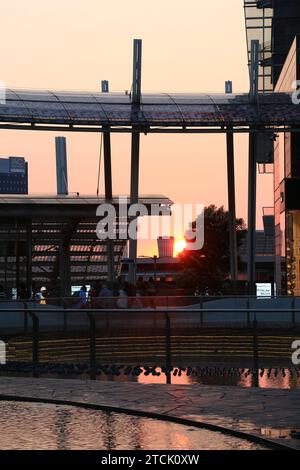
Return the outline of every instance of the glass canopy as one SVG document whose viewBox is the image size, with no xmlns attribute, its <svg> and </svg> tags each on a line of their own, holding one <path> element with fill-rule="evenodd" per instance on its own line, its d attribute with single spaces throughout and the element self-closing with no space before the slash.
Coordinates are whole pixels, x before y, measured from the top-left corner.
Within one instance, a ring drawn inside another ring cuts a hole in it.
<svg viewBox="0 0 300 470">
<path fill-rule="evenodd" d="M 141 105 L 137 107 L 132 105 L 129 95 L 110 93 L 81 93 L 17 90 L 7 90 L 6 103 L 0 105 L 0 126 L 7 128 L 12 127 L 17 124 L 34 125 L 39 124 L 77 126 L 113 126 L 118 127 L 139 126 L 142 130 L 153 127 L 183 127 L 268 126 L 300 126 L 300 107 L 293 105 L 290 94 L 280 93 L 267 93 L 259 95 L 258 103 L 251 103 L 248 94 L 218 94 L 214 95 L 198 94 L 142 94 Z"/>
</svg>

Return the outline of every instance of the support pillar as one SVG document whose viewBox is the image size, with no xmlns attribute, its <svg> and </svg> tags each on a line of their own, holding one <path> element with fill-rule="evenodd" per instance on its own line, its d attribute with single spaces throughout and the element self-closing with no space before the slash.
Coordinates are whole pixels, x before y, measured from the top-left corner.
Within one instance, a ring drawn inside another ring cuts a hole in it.
<svg viewBox="0 0 300 470">
<path fill-rule="evenodd" d="M 257 136 L 255 130 L 250 128 L 249 137 L 249 152 L 248 175 L 248 218 L 247 253 L 247 271 L 248 293 L 250 295 L 256 295 L 256 268 L 255 264 L 256 246 L 256 189 L 257 183 L 256 152 L 256 142 Z M 250 72 L 250 85 L 249 100 L 253 105 L 258 104 L 259 70 L 259 63 L 260 45 L 258 40 L 251 40 L 251 47 Z"/>
<path fill-rule="evenodd" d="M 132 116 L 138 115 L 141 97 L 141 77 L 142 55 L 142 42 L 139 38 L 134 40 L 133 55 L 133 74 L 132 97 Z M 140 132 L 133 126 L 131 145 L 131 173 L 130 196 L 130 204 L 133 205 L 138 203 L 139 193 L 139 165 L 140 143 Z M 137 249 L 137 239 L 129 239 L 129 256 L 131 263 L 129 264 L 128 277 L 129 282 L 136 284 L 136 271 Z M 138 219 L 136 218 L 131 218 L 130 220 L 131 226 L 137 229 Z"/>
<path fill-rule="evenodd" d="M 111 157 L 111 137 L 110 133 L 107 128 L 103 133 L 104 156 L 104 166 L 105 188 L 105 196 L 106 200 L 111 200 L 112 198 L 112 178 Z"/>
<path fill-rule="evenodd" d="M 4 288 L 6 298 L 8 295 L 8 283 L 7 279 L 8 261 L 8 257 L 7 253 L 8 249 L 8 243 L 6 240 L 4 243 Z"/>
<path fill-rule="evenodd" d="M 248 180 L 248 218 L 247 253 L 247 271 L 248 291 L 249 295 L 256 295 L 256 287 L 255 283 L 256 279 L 256 275 L 255 256 L 256 252 L 255 248 L 256 244 L 255 242 L 256 236 L 256 187 L 257 183 L 256 154 L 256 133 L 249 133 L 249 157 Z"/>
<path fill-rule="evenodd" d="M 230 257 L 230 266 L 231 280 L 234 293 L 237 294 L 238 263 L 237 262 L 237 245 L 236 222 L 236 211 L 235 188 L 235 179 L 234 156 L 234 137 L 233 132 L 229 132 L 226 134 L 227 144 L 227 172 L 228 194 L 229 222 L 229 235 Z"/>
<path fill-rule="evenodd" d="M 140 132 L 133 132 L 132 135 L 131 165 L 131 178 L 130 201 L 131 205 L 138 203 L 139 185 L 139 162 L 140 140 Z M 129 265 L 128 278 L 129 282 L 136 284 L 136 271 L 137 249 L 137 239 L 129 239 L 129 257 L 131 261 Z M 138 219 L 136 218 L 134 219 L 130 219 L 131 227 L 135 226 L 137 230 Z"/>
<path fill-rule="evenodd" d="M 32 221 L 28 220 L 26 224 L 27 239 L 26 260 L 26 286 L 28 299 L 32 299 L 32 289 L 33 291 L 32 282 Z"/>
<path fill-rule="evenodd" d="M 112 191 L 112 177 L 111 154 L 111 137 L 108 127 L 103 134 L 104 152 L 104 168 L 105 190 L 105 198 L 106 202 L 111 201 L 113 196 Z M 115 276 L 114 261 L 114 241 L 108 238 L 107 241 L 107 251 L 108 269 L 108 273 L 107 278 L 109 283 L 112 288 L 113 286 Z"/>
<path fill-rule="evenodd" d="M 68 297 L 71 295 L 71 291 L 70 268 L 70 263 L 69 244 L 61 242 L 59 246 L 59 265 L 60 287 L 60 297 Z"/>
<path fill-rule="evenodd" d="M 16 269 L 15 282 L 15 286 L 17 295 L 17 299 L 19 297 L 20 283 L 20 259 L 19 246 L 19 242 L 17 239 L 15 242 L 15 252 L 16 263 L 15 265 Z"/>
</svg>

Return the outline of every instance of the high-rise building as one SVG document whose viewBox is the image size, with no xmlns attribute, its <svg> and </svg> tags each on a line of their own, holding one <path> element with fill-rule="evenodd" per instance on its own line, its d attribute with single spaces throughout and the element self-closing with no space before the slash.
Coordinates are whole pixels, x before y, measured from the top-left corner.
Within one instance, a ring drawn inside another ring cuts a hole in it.
<svg viewBox="0 0 300 470">
<path fill-rule="evenodd" d="M 28 165 L 23 157 L 16 157 L 12 156 L 7 158 L 0 158 L 0 194 L 28 194 Z"/>
</svg>

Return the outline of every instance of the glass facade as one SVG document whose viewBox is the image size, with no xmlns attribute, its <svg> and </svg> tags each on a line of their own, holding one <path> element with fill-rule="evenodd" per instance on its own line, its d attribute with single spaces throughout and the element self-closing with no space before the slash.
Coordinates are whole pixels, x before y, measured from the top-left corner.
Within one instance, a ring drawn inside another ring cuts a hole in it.
<svg viewBox="0 0 300 470">
<path fill-rule="evenodd" d="M 259 92 L 265 92 L 273 90 L 272 79 L 272 23 L 273 15 L 272 2 L 270 1 L 244 0 L 244 4 L 248 51 L 248 62 L 250 65 L 251 43 L 252 40 L 259 40 L 260 48 L 259 84 Z"/>
<path fill-rule="evenodd" d="M 297 201 L 300 200 L 300 139 L 298 133 L 294 132 L 288 132 L 278 135 L 275 145 L 274 156 L 274 202 L 275 224 L 275 276 L 278 294 L 296 296 L 300 296 L 300 212 Z M 299 72 L 300 56 L 300 46 L 299 36 L 296 36 L 289 53 L 283 66 L 275 90 L 277 92 L 293 92 L 295 88 L 294 82 L 300 78 Z M 285 264 L 282 263 L 282 256 L 285 260 Z"/>
<path fill-rule="evenodd" d="M 251 40 L 258 40 L 260 45 L 259 84 L 259 91 L 266 92 L 273 90 L 277 82 L 287 55 L 296 34 L 300 33 L 300 4 L 299 0 L 244 0 L 244 4 L 246 27 L 248 50 L 248 62 L 250 63 Z"/>
</svg>

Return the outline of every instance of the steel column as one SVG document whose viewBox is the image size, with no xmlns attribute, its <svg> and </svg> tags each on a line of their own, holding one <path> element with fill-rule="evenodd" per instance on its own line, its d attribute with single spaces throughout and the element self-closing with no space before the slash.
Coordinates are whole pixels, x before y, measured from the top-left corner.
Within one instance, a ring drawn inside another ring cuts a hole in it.
<svg viewBox="0 0 300 470">
<path fill-rule="evenodd" d="M 71 290 L 70 267 L 70 262 L 69 243 L 61 242 L 59 246 L 59 265 L 60 287 L 60 297 L 67 297 L 71 295 Z"/>
<path fill-rule="evenodd" d="M 227 133 L 226 137 L 227 141 L 227 173 L 228 195 L 229 223 L 229 233 L 230 255 L 230 267 L 231 279 L 233 286 L 234 293 L 236 293 L 237 285 L 238 272 L 237 253 L 237 245 L 236 222 L 236 212 L 235 189 L 235 179 L 234 156 L 234 137 L 232 133 Z"/>
<path fill-rule="evenodd" d="M 104 156 L 104 167 L 105 189 L 105 199 L 107 200 L 111 200 L 112 198 L 112 176 L 111 155 L 111 137 L 109 132 L 104 132 L 103 134 Z"/>
<path fill-rule="evenodd" d="M 255 256 L 256 252 L 255 248 L 256 244 L 256 186 L 257 182 L 256 161 L 256 154 L 255 150 L 256 144 L 256 134 L 249 134 L 249 157 L 248 180 L 248 224 L 247 247 L 247 271 L 248 291 L 249 295 L 255 295 L 256 293 L 255 280 L 256 282 Z"/>
<path fill-rule="evenodd" d="M 256 253 L 256 190 L 257 180 L 256 157 L 256 133 L 255 132 L 249 132 L 249 151 L 248 174 L 248 218 L 247 253 L 247 270 L 248 292 L 251 295 L 256 295 L 256 290 L 255 282 L 256 280 L 255 257 Z M 250 93 L 249 91 L 250 102 L 254 103 L 258 103 L 259 61 L 260 46 L 258 40 L 251 40 L 251 47 L 250 72 Z"/>
<path fill-rule="evenodd" d="M 19 242 L 17 239 L 15 242 L 15 246 L 16 268 L 16 273 L 15 280 L 16 284 L 15 286 L 16 288 L 17 298 L 19 297 L 20 281 L 20 259 L 19 246 Z"/>
<path fill-rule="evenodd" d="M 130 204 L 132 205 L 138 203 L 139 185 L 139 161 L 140 139 L 140 135 L 141 134 L 137 133 L 132 134 L 131 157 L 131 177 L 130 200 Z M 129 257 L 131 261 L 129 265 L 128 272 L 128 278 L 129 282 L 135 284 L 136 280 L 136 270 L 137 248 L 137 239 L 129 238 Z M 131 227 L 135 227 L 137 231 L 138 218 L 131 218 L 130 221 Z"/>
<path fill-rule="evenodd" d="M 142 42 L 139 38 L 134 40 L 133 55 L 133 75 L 132 98 L 132 112 L 133 118 L 138 113 L 140 104 L 141 94 L 141 76 L 142 54 Z M 140 142 L 140 132 L 138 131 L 132 133 L 131 146 L 131 172 L 130 195 L 130 204 L 133 205 L 138 203 L 139 191 L 139 164 Z M 137 239 L 129 238 L 129 257 L 131 260 L 128 271 L 128 281 L 135 284 L 136 280 L 136 270 L 137 248 Z M 131 218 L 130 220 L 131 226 L 137 229 L 138 219 L 136 218 Z"/>
<path fill-rule="evenodd" d="M 113 196 L 112 189 L 112 176 L 111 153 L 111 137 L 109 132 L 103 132 L 104 157 L 104 168 L 105 190 L 105 197 L 106 201 L 111 201 Z M 107 238 L 108 275 L 108 281 L 111 286 L 113 286 L 114 278 L 114 247 L 113 240 Z"/>
<path fill-rule="evenodd" d="M 27 293 L 28 299 L 31 299 L 32 295 L 32 221 L 28 220 L 26 224 L 27 245 L 26 260 L 26 283 Z"/>
</svg>

